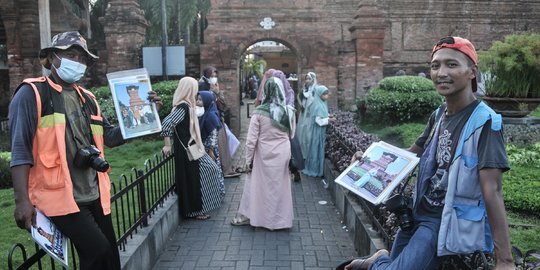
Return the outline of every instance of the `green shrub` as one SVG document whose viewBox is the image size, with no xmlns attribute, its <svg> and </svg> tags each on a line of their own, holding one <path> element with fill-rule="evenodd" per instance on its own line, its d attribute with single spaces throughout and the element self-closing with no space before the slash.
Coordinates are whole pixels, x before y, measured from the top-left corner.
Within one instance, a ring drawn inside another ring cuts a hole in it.
<svg viewBox="0 0 540 270">
<path fill-rule="evenodd" d="M 510 144 L 506 146 L 509 161 L 512 165 L 529 166 L 540 168 L 540 142 L 538 142 L 527 148 L 521 148 Z"/>
<path fill-rule="evenodd" d="M 435 91 L 430 91 L 410 93 L 397 91 L 386 91 L 376 87 L 367 94 L 366 105 L 367 120 L 371 122 L 374 121 L 388 121 L 391 123 L 397 123 L 424 120 L 443 102 L 443 98 Z"/>
<path fill-rule="evenodd" d="M 95 95 L 98 102 L 102 111 L 102 114 L 107 118 L 110 123 L 114 125 L 118 125 L 118 119 L 117 119 L 111 92 L 110 88 L 107 86 L 98 87 L 90 89 L 89 90 Z"/>
<path fill-rule="evenodd" d="M 0 152 L 8 151 L 9 152 L 11 148 L 10 143 L 10 136 L 8 132 L 0 132 Z"/>
<path fill-rule="evenodd" d="M 540 179 L 537 178 L 540 173 L 540 143 L 536 143 L 531 147 L 525 148 L 521 148 L 511 145 L 507 145 L 508 158 L 511 166 L 511 170 L 505 173 L 503 177 L 503 186 L 505 205 L 509 208 L 520 212 L 529 213 L 540 213 L 540 196 L 537 195 L 540 190 Z"/>
<path fill-rule="evenodd" d="M 503 191 L 505 204 L 507 208 L 523 213 L 533 214 L 539 216 L 540 210 L 540 196 L 538 196 L 538 191 L 540 191 L 540 180 L 537 178 L 540 173 L 540 169 L 527 166 L 522 166 L 518 165 L 516 166 L 512 166 L 511 170 L 505 173 L 503 177 Z"/>
<path fill-rule="evenodd" d="M 8 188 L 12 186 L 11 176 L 10 165 L 10 159 L 11 153 L 9 152 L 0 152 L 0 189 Z"/>
<path fill-rule="evenodd" d="M 435 91 L 435 89 L 432 81 L 426 78 L 421 77 L 417 76 L 393 76 L 385 78 L 379 82 L 378 88 L 383 90 L 392 92 L 392 91 L 404 93 L 409 93 L 426 92 Z"/>
<path fill-rule="evenodd" d="M 159 110 L 160 119 L 164 119 L 170 112 L 172 108 L 172 103 L 173 95 L 178 85 L 178 80 L 173 80 L 175 81 L 165 81 L 156 83 L 152 85 L 152 89 L 161 97 L 163 103 L 163 107 Z"/>
<path fill-rule="evenodd" d="M 540 97 L 540 34 L 527 32 L 523 32 L 506 36 L 504 41 L 495 41 L 488 50 L 479 52 L 480 69 L 484 72 L 496 75 L 486 82 L 486 95 L 494 97 L 535 98 Z"/>
</svg>

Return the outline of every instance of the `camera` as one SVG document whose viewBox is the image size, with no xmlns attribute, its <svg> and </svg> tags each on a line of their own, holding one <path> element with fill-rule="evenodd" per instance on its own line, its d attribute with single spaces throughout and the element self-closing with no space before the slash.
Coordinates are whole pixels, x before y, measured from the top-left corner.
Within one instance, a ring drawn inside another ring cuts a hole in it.
<svg viewBox="0 0 540 270">
<path fill-rule="evenodd" d="M 75 155 L 74 160 L 74 165 L 80 168 L 85 168 L 90 167 L 100 172 L 106 172 L 109 168 L 109 164 L 107 161 L 100 157 L 101 151 L 93 145 L 89 145 L 89 146 L 79 149 Z"/>
<path fill-rule="evenodd" d="M 406 197 L 401 194 L 396 194 L 388 199 L 385 203 L 387 210 L 397 215 L 397 217 L 400 224 L 400 228 L 404 231 L 409 231 L 413 229 L 414 225 L 414 221 L 412 213 L 411 204 L 411 198 Z"/>
</svg>

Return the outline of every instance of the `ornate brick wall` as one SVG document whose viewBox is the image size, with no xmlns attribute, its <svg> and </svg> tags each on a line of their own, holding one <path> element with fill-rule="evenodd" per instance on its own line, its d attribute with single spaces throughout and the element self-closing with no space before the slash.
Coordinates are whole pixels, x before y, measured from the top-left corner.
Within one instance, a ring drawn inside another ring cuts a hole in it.
<svg viewBox="0 0 540 270">
<path fill-rule="evenodd" d="M 479 49 L 487 49 L 492 42 L 517 31 L 530 30 L 540 33 L 540 2 L 528 0 L 513 1 L 509 0 L 480 1 L 466 0 L 420 0 L 410 1 L 376 0 L 351 1 L 341 0 L 252 1 L 236 0 L 223 1 L 212 0 L 212 9 L 208 17 L 208 27 L 205 31 L 205 44 L 201 44 L 201 67 L 214 64 L 220 71 L 220 81 L 226 92 L 228 101 L 233 106 L 233 122 L 239 114 L 238 84 L 239 60 L 241 55 L 251 44 L 264 40 L 278 41 L 288 46 L 296 54 L 298 65 L 299 85 L 303 84 L 302 75 L 309 71 L 316 71 L 319 82 L 329 87 L 335 94 L 331 96 L 330 105 L 338 105 L 343 109 L 355 109 L 354 100 L 363 95 L 384 76 L 392 75 L 401 68 L 409 74 L 416 74 L 421 71 L 427 73 L 431 47 L 438 38 L 448 35 L 458 35 L 471 39 Z M 266 17 L 270 17 L 274 24 L 272 29 L 265 30 L 259 24 Z M 235 131 L 241 124 L 236 121 L 232 126 Z"/>
<path fill-rule="evenodd" d="M 430 51 L 435 41 L 439 38 L 446 35 L 453 35 L 465 37 L 471 40 L 478 50 L 487 49 L 494 41 L 503 39 L 505 35 L 511 34 L 520 31 L 529 31 L 540 32 L 540 1 L 524 0 L 467 1 L 457 0 L 404 1 L 378 0 L 378 4 L 380 9 L 385 11 L 385 24 L 386 28 L 384 44 L 384 75 L 391 75 L 401 68 L 409 74 L 416 74 L 420 71 L 429 71 L 427 63 L 430 59 Z"/>
<path fill-rule="evenodd" d="M 310 70 L 316 72 L 320 83 L 329 87 L 332 93 L 330 104 L 345 109 L 355 109 L 354 101 L 372 87 L 384 76 L 392 75 L 401 68 L 409 74 L 416 74 L 421 71 L 427 72 L 431 46 L 439 38 L 446 35 L 458 35 L 471 39 L 479 49 L 487 49 L 493 41 L 502 39 L 505 35 L 524 30 L 540 32 L 540 1 L 526 0 L 416 0 L 406 1 L 384 0 L 275 0 L 271 1 L 253 0 L 213 0 L 204 37 L 205 43 L 200 46 L 200 65 L 193 47 L 188 48 L 187 65 L 189 74 L 198 78 L 199 70 L 208 65 L 216 66 L 220 71 L 220 83 L 233 110 L 233 129 L 237 130 L 240 124 L 235 121 L 239 114 L 239 61 L 241 56 L 250 45 L 263 40 L 273 40 L 285 44 L 295 53 L 298 66 L 299 86 L 303 83 L 303 75 Z M 136 0 L 112 0 L 103 21 L 107 35 L 107 48 L 98 52 L 101 59 L 95 77 L 104 78 L 105 72 L 139 67 L 139 55 L 145 32 L 146 24 Z M 39 32 L 37 2 L 30 0 L 0 0 L 0 14 L 6 30 L 9 58 L 10 91 L 24 78 L 39 75 L 41 71 L 36 57 L 39 50 Z M 82 28 L 85 24 L 67 13 L 67 8 L 56 8 L 51 11 L 53 34 L 70 29 Z M 260 24 L 266 16 L 271 18 L 274 26 L 266 31 Z M 51 6 L 65 7 L 66 0 L 51 0 Z"/>
<path fill-rule="evenodd" d="M 233 109 L 232 130 L 238 130 L 240 123 L 236 120 L 241 110 L 238 97 L 239 87 L 239 62 L 241 54 L 251 45 L 259 41 L 266 40 L 277 41 L 287 46 L 295 53 L 298 65 L 298 74 L 304 74 L 309 71 L 317 72 L 319 82 L 327 86 L 333 91 L 338 88 L 339 48 L 345 39 L 351 41 L 351 33 L 347 30 L 358 7 L 357 1 L 346 1 L 342 0 L 328 1 L 310 1 L 306 0 L 290 1 L 279 0 L 273 1 L 244 1 L 240 0 L 222 1 L 213 0 L 212 9 L 208 17 L 208 27 L 205 31 L 205 44 L 201 44 L 201 67 L 214 64 L 220 71 L 220 86 L 225 90 L 227 101 Z M 273 29 L 265 30 L 260 24 L 265 17 L 270 17 L 274 23 Z M 338 95 L 332 94 L 330 103 L 335 105 L 338 101 Z"/>
</svg>

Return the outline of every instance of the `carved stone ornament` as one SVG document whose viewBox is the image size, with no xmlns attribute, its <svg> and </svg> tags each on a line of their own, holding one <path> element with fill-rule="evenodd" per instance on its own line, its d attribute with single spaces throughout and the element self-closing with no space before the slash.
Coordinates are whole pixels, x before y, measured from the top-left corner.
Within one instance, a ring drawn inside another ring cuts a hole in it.
<svg viewBox="0 0 540 270">
<path fill-rule="evenodd" d="M 267 30 L 271 30 L 275 24 L 271 17 L 266 17 L 260 22 L 260 26 L 264 28 L 263 29 Z"/>
</svg>

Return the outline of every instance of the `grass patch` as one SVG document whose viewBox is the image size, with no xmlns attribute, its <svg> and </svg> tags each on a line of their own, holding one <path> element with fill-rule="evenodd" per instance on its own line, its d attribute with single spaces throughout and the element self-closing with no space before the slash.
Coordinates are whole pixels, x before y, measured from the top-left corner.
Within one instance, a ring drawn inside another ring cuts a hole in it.
<svg viewBox="0 0 540 270">
<path fill-rule="evenodd" d="M 529 114 L 531 116 L 540 117 L 540 106 L 538 106 L 533 112 Z"/>
<path fill-rule="evenodd" d="M 509 224 L 511 225 L 510 232 L 511 244 L 517 247 L 521 250 L 525 252 L 531 249 L 539 249 L 540 237 L 540 217 L 535 217 L 530 215 L 522 214 L 510 211 L 507 211 Z"/>
<path fill-rule="evenodd" d="M 132 168 L 143 169 L 145 160 L 153 158 L 155 154 L 159 154 L 163 145 L 163 140 L 153 137 L 141 139 L 134 139 L 123 145 L 113 148 L 105 148 L 105 154 L 106 160 L 110 163 L 111 169 L 110 177 L 112 182 L 117 182 L 121 174 L 125 173 L 129 173 Z M 8 269 L 7 261 L 8 251 L 14 243 L 19 243 L 23 244 L 27 251 L 27 256 L 34 254 L 34 243 L 29 233 L 22 230 L 17 227 L 13 216 L 15 206 L 14 203 L 13 188 L 7 189 L 0 189 L 0 220 L 4 220 L 4 225 L 0 233 L 0 269 Z M 14 265 L 18 265 L 23 261 L 21 256 L 14 257 Z M 47 260 L 42 261 L 45 262 L 44 269 L 51 269 Z M 18 248 L 15 254 L 21 254 Z M 55 269 L 59 269 L 57 265 Z"/>
<path fill-rule="evenodd" d="M 385 126 L 383 127 L 377 124 L 371 123 L 360 124 L 360 129 L 365 132 L 377 135 L 382 140 L 386 142 L 402 148 L 407 148 L 413 144 L 421 133 L 425 130 L 426 123 L 410 123 L 402 124 L 394 126 Z"/>
</svg>

